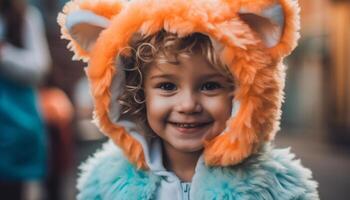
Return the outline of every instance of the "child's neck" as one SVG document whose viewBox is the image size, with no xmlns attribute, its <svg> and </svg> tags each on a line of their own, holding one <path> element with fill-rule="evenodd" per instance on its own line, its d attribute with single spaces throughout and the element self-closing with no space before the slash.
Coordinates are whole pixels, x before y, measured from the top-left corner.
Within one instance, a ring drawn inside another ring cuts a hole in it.
<svg viewBox="0 0 350 200">
<path fill-rule="evenodd" d="M 183 152 L 179 151 L 168 144 L 164 142 L 163 145 L 163 151 L 164 153 L 163 158 L 163 162 L 166 169 L 170 171 L 174 172 L 179 179 L 184 182 L 191 182 L 193 175 L 194 175 L 197 162 L 203 150 L 201 150 L 193 152 Z"/>
</svg>

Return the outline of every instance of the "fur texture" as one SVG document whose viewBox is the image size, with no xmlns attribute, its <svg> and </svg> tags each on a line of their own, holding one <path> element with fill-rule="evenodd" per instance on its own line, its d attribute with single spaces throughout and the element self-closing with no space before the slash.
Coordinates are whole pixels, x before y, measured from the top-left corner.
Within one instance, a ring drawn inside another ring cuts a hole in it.
<svg viewBox="0 0 350 200">
<path fill-rule="evenodd" d="M 317 183 L 311 180 L 311 172 L 301 166 L 300 160 L 295 160 L 294 155 L 290 153 L 289 149 L 273 149 L 269 146 L 265 146 L 257 153 L 253 155 L 240 164 L 232 167 L 209 167 L 203 166 L 198 169 L 192 181 L 191 192 L 191 199 L 212 200 L 220 200 L 224 199 L 231 200 L 290 200 L 294 199 L 303 200 L 314 200 L 319 199 L 318 195 L 316 191 Z M 78 188 L 81 192 L 78 197 L 79 200 L 116 199 L 120 200 L 133 199 L 154 199 L 156 191 L 160 178 L 147 171 L 139 170 L 124 157 L 119 149 L 110 143 L 105 145 L 101 151 L 91 158 L 81 167 L 83 175 L 78 181 Z"/>
<path fill-rule="evenodd" d="M 285 68 L 282 63 L 283 57 L 290 53 L 295 46 L 298 38 L 299 20 L 299 8 L 296 0 L 291 0 L 179 0 L 175 1 L 161 0 L 134 0 L 127 2 L 119 0 L 74 0 L 68 4 L 60 15 L 58 20 L 62 28 L 62 37 L 71 41 L 69 47 L 76 53 L 76 57 L 89 61 L 89 66 L 86 71 L 90 84 L 95 106 L 95 118 L 101 130 L 111 138 L 122 150 L 127 156 L 129 160 L 139 168 L 147 169 L 142 147 L 123 127 L 113 122 L 109 117 L 111 98 L 111 86 L 113 78 L 118 72 L 118 67 L 115 60 L 120 50 L 127 46 L 130 39 L 135 32 L 140 32 L 144 34 L 151 34 L 163 29 L 167 31 L 177 33 L 180 37 L 196 32 L 205 33 L 224 47 L 218 54 L 229 67 L 239 86 L 235 91 L 235 100 L 240 102 L 240 108 L 236 116 L 229 119 L 226 131 L 210 141 L 206 141 L 204 153 L 206 164 L 213 166 L 230 166 L 241 162 L 250 155 L 255 152 L 264 141 L 272 140 L 279 128 L 280 110 L 283 97 L 284 77 Z M 90 52 L 84 51 L 65 28 L 66 15 L 79 9 L 92 11 L 111 20 L 110 26 L 102 32 Z M 270 48 L 266 47 L 259 36 L 239 15 L 239 11 L 243 9 L 257 15 L 267 8 L 277 3 L 280 5 L 284 12 L 284 20 L 283 34 L 278 44 Z"/>
</svg>

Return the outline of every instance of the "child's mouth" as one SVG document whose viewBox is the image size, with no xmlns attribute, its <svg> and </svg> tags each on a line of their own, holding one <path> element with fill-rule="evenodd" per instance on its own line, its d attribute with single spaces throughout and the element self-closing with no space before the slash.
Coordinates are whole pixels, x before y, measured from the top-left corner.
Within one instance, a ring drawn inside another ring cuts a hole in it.
<svg viewBox="0 0 350 200">
<path fill-rule="evenodd" d="M 172 122 L 168 122 L 172 125 L 179 131 L 183 133 L 194 133 L 198 131 L 203 128 L 212 123 L 213 122 L 206 122 L 190 123 L 182 123 Z"/>
</svg>

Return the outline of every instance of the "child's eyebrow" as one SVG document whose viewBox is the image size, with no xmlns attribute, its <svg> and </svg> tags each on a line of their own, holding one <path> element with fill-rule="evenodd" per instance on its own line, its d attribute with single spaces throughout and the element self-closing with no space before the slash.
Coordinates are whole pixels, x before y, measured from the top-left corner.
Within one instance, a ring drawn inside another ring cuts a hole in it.
<svg viewBox="0 0 350 200">
<path fill-rule="evenodd" d="M 163 78 L 166 79 L 177 79 L 177 76 L 173 74 L 157 74 L 159 75 L 154 75 L 149 78 L 152 79 Z M 218 73 L 209 73 L 211 74 L 206 74 L 202 76 L 201 75 L 201 79 L 205 80 L 207 79 L 218 78 L 222 78 L 223 76 L 222 74 Z"/>
<path fill-rule="evenodd" d="M 217 78 L 221 78 L 224 76 L 222 74 L 218 73 L 213 73 L 215 74 L 211 74 L 203 75 L 203 77 L 201 78 L 206 79 Z"/>
<path fill-rule="evenodd" d="M 161 78 L 168 79 L 176 79 L 176 75 L 170 74 L 161 74 L 159 75 L 154 75 L 149 78 L 152 79 Z"/>
</svg>

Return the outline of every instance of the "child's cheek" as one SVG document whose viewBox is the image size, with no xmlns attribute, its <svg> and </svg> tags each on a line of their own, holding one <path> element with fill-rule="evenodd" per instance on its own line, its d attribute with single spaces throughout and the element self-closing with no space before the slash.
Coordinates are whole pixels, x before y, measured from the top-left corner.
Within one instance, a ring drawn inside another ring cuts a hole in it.
<svg viewBox="0 0 350 200">
<path fill-rule="evenodd" d="M 207 97 L 204 101 L 203 99 L 202 104 L 204 108 L 215 120 L 221 124 L 225 125 L 227 121 L 231 114 L 232 106 L 232 97 L 230 97 L 227 95 L 219 95 L 221 96 L 213 97 Z"/>
<path fill-rule="evenodd" d="M 156 123 L 164 122 L 169 114 L 171 110 L 171 103 L 169 102 L 169 98 L 160 96 L 156 94 L 151 94 L 147 96 L 146 97 L 146 108 L 148 120 L 150 122 L 152 121 L 154 124 L 156 120 L 158 122 Z"/>
</svg>

